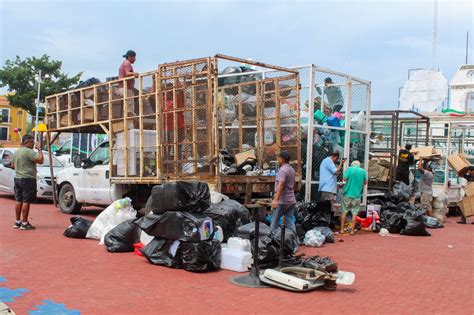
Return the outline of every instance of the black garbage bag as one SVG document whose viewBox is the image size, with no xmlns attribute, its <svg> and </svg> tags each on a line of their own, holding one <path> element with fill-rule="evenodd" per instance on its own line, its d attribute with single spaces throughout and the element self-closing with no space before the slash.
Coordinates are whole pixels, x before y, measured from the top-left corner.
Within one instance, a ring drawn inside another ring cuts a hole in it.
<svg viewBox="0 0 474 315">
<path fill-rule="evenodd" d="M 431 236 L 431 234 L 427 231 L 425 226 L 423 217 L 424 211 L 420 210 L 412 211 L 406 211 L 403 217 L 406 222 L 404 228 L 399 233 L 403 235 L 420 236 Z"/>
<path fill-rule="evenodd" d="M 298 238 L 300 244 L 303 243 L 303 242 L 306 232 L 305 230 L 300 223 L 296 223 L 296 231 Z"/>
<path fill-rule="evenodd" d="M 299 242 L 297 232 L 290 229 L 285 229 L 285 237 L 284 252 L 285 256 L 294 254 L 297 250 L 299 246 Z M 279 248 L 281 245 L 281 227 L 276 233 L 272 235 L 275 241 Z"/>
<path fill-rule="evenodd" d="M 402 213 L 395 212 L 391 211 L 383 211 L 381 215 L 380 222 L 381 220 L 381 227 L 386 229 L 391 233 L 400 233 L 400 232 L 403 228 L 405 224 L 404 218 Z"/>
<path fill-rule="evenodd" d="M 203 182 L 176 181 L 154 186 L 145 208 L 155 214 L 160 214 L 169 211 L 186 211 L 196 213 L 201 213 L 209 207 L 210 203 L 210 193 L 207 183 Z"/>
<path fill-rule="evenodd" d="M 321 234 L 325 236 L 325 243 L 335 243 L 335 240 L 333 231 L 328 227 L 314 227 L 312 230 L 320 231 Z"/>
<path fill-rule="evenodd" d="M 80 217 L 73 217 L 69 219 L 72 224 L 64 231 L 63 235 L 67 237 L 85 239 L 88 231 L 93 222 L 84 218 Z"/>
<path fill-rule="evenodd" d="M 306 231 L 310 230 L 314 227 L 319 226 L 325 226 L 329 227 L 331 225 L 332 217 L 331 205 L 330 201 L 321 201 L 323 202 L 318 202 L 315 206 L 311 204 L 308 208 L 308 215 L 304 219 L 302 225 Z"/>
<path fill-rule="evenodd" d="M 210 240 L 192 243 L 186 242 L 181 242 L 175 255 L 180 257 L 181 265 L 185 270 L 193 272 L 200 272 L 213 271 L 219 269 L 221 264 L 221 245 L 219 241 L 214 239 Z"/>
<path fill-rule="evenodd" d="M 429 228 L 434 228 L 432 229 L 440 228 L 444 228 L 444 225 L 436 218 L 428 216 L 424 215 L 426 216 L 423 216 L 424 222 L 426 227 Z"/>
<path fill-rule="evenodd" d="M 224 242 L 226 242 L 229 237 L 233 235 L 237 227 L 240 226 L 242 221 L 249 222 L 249 212 L 247 208 L 238 202 L 229 198 L 228 200 L 224 200 L 218 204 L 213 204 L 207 209 L 202 213 L 213 219 L 214 225 L 219 225 L 223 229 L 224 237 Z"/>
<path fill-rule="evenodd" d="M 137 225 L 133 223 L 135 219 L 131 219 L 123 222 L 119 224 L 107 233 L 104 238 L 104 242 L 109 252 L 131 252 L 135 250 L 133 244 L 140 242 L 140 230 Z"/>
<path fill-rule="evenodd" d="M 305 217 L 307 216 L 309 207 L 311 205 L 308 203 L 298 203 L 295 205 L 296 221 L 298 223 L 303 223 Z"/>
<path fill-rule="evenodd" d="M 276 263 L 279 259 L 279 252 L 280 248 L 274 238 L 269 235 L 265 236 L 260 236 L 259 241 L 258 259 L 259 263 L 263 264 Z M 254 249 L 254 245 L 252 241 L 252 253 Z"/>
<path fill-rule="evenodd" d="M 252 222 L 238 227 L 237 231 L 236 236 L 239 237 L 246 239 L 253 239 L 255 235 L 255 222 Z M 260 222 L 259 225 L 259 235 L 262 236 L 267 236 L 271 234 L 271 231 L 269 226 L 264 223 Z"/>
<path fill-rule="evenodd" d="M 177 251 L 174 257 L 170 251 L 170 248 L 175 241 L 155 237 L 152 241 L 145 246 L 141 251 L 144 257 L 151 263 L 157 265 L 162 265 L 170 267 L 180 268 L 181 262 Z"/>
<path fill-rule="evenodd" d="M 81 81 L 80 82 L 75 88 L 77 89 L 82 88 L 93 85 L 97 84 L 101 82 L 100 80 L 94 77 L 88 79 L 87 80 Z"/>
<path fill-rule="evenodd" d="M 397 205 L 389 201 L 388 201 L 384 203 L 381 208 L 381 212 L 387 211 L 398 212 L 399 212 L 399 209 Z"/>
<path fill-rule="evenodd" d="M 197 242 L 211 238 L 214 232 L 213 228 L 212 219 L 205 214 L 176 211 L 169 211 L 159 215 L 151 215 L 145 216 L 135 221 L 135 224 L 139 226 L 143 231 L 149 235 L 171 240 L 175 240 Z"/>
</svg>

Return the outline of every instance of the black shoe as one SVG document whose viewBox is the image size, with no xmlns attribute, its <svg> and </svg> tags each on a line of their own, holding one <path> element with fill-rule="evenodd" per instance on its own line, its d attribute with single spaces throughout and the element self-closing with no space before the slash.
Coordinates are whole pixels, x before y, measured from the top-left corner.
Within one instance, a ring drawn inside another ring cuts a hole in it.
<svg viewBox="0 0 474 315">
<path fill-rule="evenodd" d="M 19 229 L 21 226 L 21 222 L 15 222 L 13 226 L 14 229 Z"/>
<path fill-rule="evenodd" d="M 28 221 L 26 224 L 22 223 L 20 229 L 21 230 L 33 230 L 37 228 L 33 226 L 32 226 Z"/>
</svg>

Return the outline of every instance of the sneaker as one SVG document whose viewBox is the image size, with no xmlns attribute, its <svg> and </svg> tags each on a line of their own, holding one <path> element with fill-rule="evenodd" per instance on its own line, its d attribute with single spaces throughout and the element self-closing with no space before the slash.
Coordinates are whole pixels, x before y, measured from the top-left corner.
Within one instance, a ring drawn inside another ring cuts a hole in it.
<svg viewBox="0 0 474 315">
<path fill-rule="evenodd" d="M 13 226 L 14 229 L 19 229 L 21 226 L 21 222 L 15 222 Z"/>
<path fill-rule="evenodd" d="M 20 229 L 21 230 L 33 230 L 37 227 L 32 226 L 28 221 L 26 224 L 22 223 Z"/>
</svg>

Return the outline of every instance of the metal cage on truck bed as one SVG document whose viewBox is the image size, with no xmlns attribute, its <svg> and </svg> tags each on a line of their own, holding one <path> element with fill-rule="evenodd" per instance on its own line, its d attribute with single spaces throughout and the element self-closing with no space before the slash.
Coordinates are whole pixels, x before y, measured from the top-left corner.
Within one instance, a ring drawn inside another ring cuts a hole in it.
<svg viewBox="0 0 474 315">
<path fill-rule="evenodd" d="M 301 180 L 301 133 L 300 129 L 299 78 L 298 71 L 243 59 L 220 55 L 211 57 L 161 64 L 156 70 L 140 74 L 138 78 L 128 78 L 110 81 L 46 97 L 46 116 L 49 133 L 62 132 L 106 133 L 110 140 L 110 178 L 113 183 L 156 184 L 168 180 L 202 180 L 220 185 L 223 177 L 231 177 L 223 175 L 219 155 L 220 150 L 224 149 L 233 154 L 253 149 L 260 169 L 264 170 L 272 167 L 278 151 L 285 150 L 292 154 L 292 164 Z M 240 73 L 218 73 L 220 63 L 240 68 Z M 270 76 L 263 78 L 252 66 L 274 70 Z M 248 182 L 250 177 L 235 176 L 223 181 L 237 181 Z M 262 182 L 268 182 L 271 176 L 260 176 Z"/>
</svg>

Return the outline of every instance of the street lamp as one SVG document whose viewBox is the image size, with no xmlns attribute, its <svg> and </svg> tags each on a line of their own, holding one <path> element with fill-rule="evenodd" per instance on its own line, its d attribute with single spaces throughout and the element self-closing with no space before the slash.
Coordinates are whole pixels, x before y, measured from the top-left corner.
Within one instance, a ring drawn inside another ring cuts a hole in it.
<svg viewBox="0 0 474 315">
<path fill-rule="evenodd" d="M 37 91 L 36 108 L 35 119 L 35 123 L 36 129 L 35 127 L 34 142 L 34 147 L 36 147 L 38 134 L 38 121 L 39 117 L 40 97 L 40 90 L 41 84 L 43 81 L 43 79 L 41 75 L 41 71 L 40 69 L 36 75 L 35 73 L 35 80 L 37 83 Z M 48 79 L 50 77 L 47 73 L 44 77 L 44 79 Z"/>
</svg>

